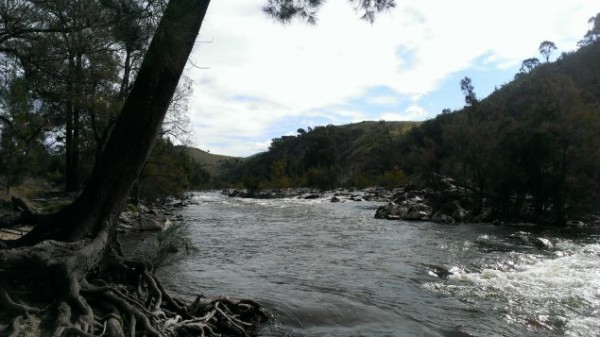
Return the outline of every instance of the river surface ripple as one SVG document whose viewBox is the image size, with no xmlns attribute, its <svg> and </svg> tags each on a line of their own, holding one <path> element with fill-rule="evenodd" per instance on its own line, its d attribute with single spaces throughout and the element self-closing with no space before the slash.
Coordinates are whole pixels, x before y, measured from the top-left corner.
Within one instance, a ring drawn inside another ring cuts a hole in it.
<svg viewBox="0 0 600 337">
<path fill-rule="evenodd" d="M 518 228 L 493 226 L 489 224 L 467 225 L 444 225 L 433 223 L 392 221 L 373 219 L 374 212 L 381 203 L 357 202 L 329 203 L 328 199 L 306 200 L 299 199 L 261 200 L 229 198 L 218 193 L 197 193 L 192 196 L 197 203 L 179 211 L 190 225 L 192 242 L 200 249 L 197 253 L 162 270 L 159 275 L 168 288 L 180 295 L 192 297 L 198 294 L 212 296 L 224 294 L 254 299 L 262 303 L 273 318 L 261 334 L 265 336 L 436 336 L 451 337 L 474 336 L 600 336 L 600 236 L 591 234 L 579 235 L 551 232 L 527 233 Z M 553 249 L 541 250 L 517 238 L 528 235 L 550 239 L 555 244 Z"/>
</svg>

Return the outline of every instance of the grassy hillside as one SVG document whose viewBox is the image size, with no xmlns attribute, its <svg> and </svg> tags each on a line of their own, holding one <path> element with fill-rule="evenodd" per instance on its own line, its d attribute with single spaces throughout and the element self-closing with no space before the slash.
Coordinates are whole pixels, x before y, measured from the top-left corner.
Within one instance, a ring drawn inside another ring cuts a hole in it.
<svg viewBox="0 0 600 337">
<path fill-rule="evenodd" d="M 229 167 L 233 165 L 242 160 L 242 158 L 228 156 L 215 154 L 210 153 L 196 148 L 190 147 L 179 147 L 184 149 L 189 156 L 197 163 L 201 165 L 203 169 L 207 170 L 213 177 L 218 176 L 225 170 Z"/>
</svg>

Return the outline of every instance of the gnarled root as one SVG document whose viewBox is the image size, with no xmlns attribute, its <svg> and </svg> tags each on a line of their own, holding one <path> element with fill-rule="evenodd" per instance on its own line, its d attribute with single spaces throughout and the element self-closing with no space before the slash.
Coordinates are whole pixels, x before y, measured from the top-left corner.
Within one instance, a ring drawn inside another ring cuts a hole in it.
<svg viewBox="0 0 600 337">
<path fill-rule="evenodd" d="M 223 297 L 207 299 L 200 296 L 188 306 L 181 300 L 171 297 L 153 274 L 147 263 L 125 260 L 120 257 L 106 255 L 96 269 L 83 273 L 79 271 L 74 259 L 47 260 L 48 265 L 32 279 L 32 274 L 17 270 L 16 260 L 7 259 L 10 250 L 0 250 L 5 266 L 0 265 L 0 317 L 0 327 L 0 336 L 19 336 L 25 316 L 34 315 L 39 317 L 38 336 L 66 336 L 91 337 L 95 336 L 124 337 L 149 336 L 156 337 L 217 336 L 256 336 L 259 324 L 267 319 L 258 303 L 248 300 L 240 300 Z M 62 253 L 70 249 L 76 251 L 80 246 L 73 244 L 69 246 L 60 244 Z M 53 288 L 54 294 L 42 294 Z M 38 268 L 42 266 L 42 261 L 38 261 Z M 22 254 L 30 258 L 32 254 Z M 25 265 L 32 263 L 24 260 Z"/>
</svg>

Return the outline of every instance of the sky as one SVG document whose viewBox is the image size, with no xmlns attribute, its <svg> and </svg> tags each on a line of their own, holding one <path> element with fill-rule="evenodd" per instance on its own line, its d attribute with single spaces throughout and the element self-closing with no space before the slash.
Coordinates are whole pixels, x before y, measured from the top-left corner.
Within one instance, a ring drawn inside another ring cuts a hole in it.
<svg viewBox="0 0 600 337">
<path fill-rule="evenodd" d="M 539 44 L 548 39 L 559 47 L 553 58 L 563 52 L 575 50 L 576 44 L 589 28 L 588 19 L 600 11 L 600 0 L 462 0 L 447 1 L 433 0 L 397 0 L 397 7 L 378 16 L 373 24 L 361 20 L 348 0 L 328 0 L 319 11 L 317 25 L 311 25 L 298 21 L 287 24 L 279 24 L 260 11 L 266 0 L 212 0 L 186 71 L 193 88 L 188 105 L 192 132 L 190 136 L 191 145 L 216 154 L 245 157 L 267 150 L 273 138 L 296 134 L 297 129 L 329 124 L 340 125 L 368 120 L 405 121 L 420 121 L 433 118 L 445 108 L 460 109 L 465 105 L 459 82 L 466 76 L 471 78 L 478 97 L 482 98 L 511 80 L 518 71 L 523 60 L 532 57 L 542 58 L 538 51 Z"/>
</svg>

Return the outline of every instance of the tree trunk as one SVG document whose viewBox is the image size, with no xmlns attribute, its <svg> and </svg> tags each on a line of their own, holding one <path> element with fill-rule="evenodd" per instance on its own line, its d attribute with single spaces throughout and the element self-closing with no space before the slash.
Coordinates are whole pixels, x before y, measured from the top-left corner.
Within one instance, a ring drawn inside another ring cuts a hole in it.
<svg viewBox="0 0 600 337">
<path fill-rule="evenodd" d="M 171 0 L 167 6 L 130 93 L 118 118 L 104 150 L 95 165 L 87 185 L 77 200 L 58 213 L 44 218 L 26 235 L 15 241 L 0 242 L 0 320 L 12 317 L 13 335 L 21 335 L 20 326 L 33 314 L 41 317 L 43 323 L 37 327 L 41 336 L 105 336 L 114 337 L 143 335 L 156 337 L 171 336 L 248 336 L 255 333 L 256 324 L 265 318 L 257 303 L 247 300 L 232 300 L 224 297 L 208 300 L 200 297 L 189 306 L 167 294 L 151 271 L 151 266 L 143 262 L 128 261 L 122 257 L 116 235 L 116 225 L 119 214 L 154 144 L 170 102 L 207 10 L 210 0 Z"/>
<path fill-rule="evenodd" d="M 73 113 L 74 109 L 73 98 L 74 94 L 73 87 L 73 83 L 69 81 L 66 92 L 67 98 L 66 96 L 65 113 L 66 121 L 65 134 L 65 181 L 66 185 L 65 188 L 67 192 L 72 192 L 76 190 L 75 172 L 73 172 L 73 127 L 74 129 L 73 120 Z"/>
<path fill-rule="evenodd" d="M 172 0 L 167 7 L 147 52 L 131 91 L 127 98 L 105 147 L 94 167 L 86 186 L 77 200 L 44 224 L 39 225 L 21 239 L 19 244 L 31 245 L 46 239 L 76 241 L 88 235 L 92 235 L 100 230 L 105 219 L 112 223 L 116 220 L 121 209 L 154 144 L 170 102 L 193 46 L 208 5 L 209 0 L 197 1 Z"/>
</svg>

